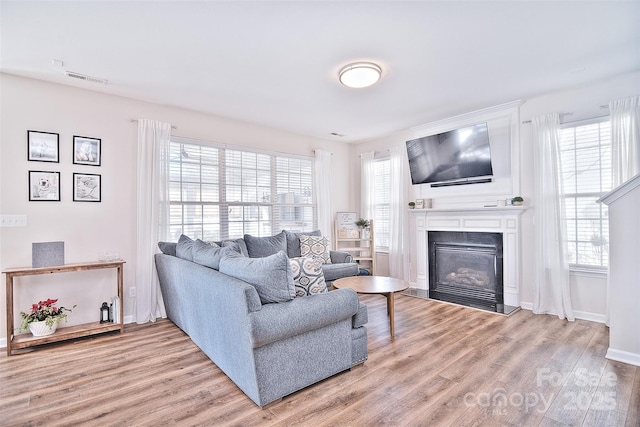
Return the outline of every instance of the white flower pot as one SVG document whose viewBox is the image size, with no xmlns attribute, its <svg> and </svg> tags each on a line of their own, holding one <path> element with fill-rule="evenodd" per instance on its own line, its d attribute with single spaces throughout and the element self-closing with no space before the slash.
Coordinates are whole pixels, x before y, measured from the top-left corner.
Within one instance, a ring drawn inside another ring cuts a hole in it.
<svg viewBox="0 0 640 427">
<path fill-rule="evenodd" d="M 29 323 L 29 328 L 34 337 L 39 337 L 51 335 L 56 331 L 58 325 L 58 321 L 54 321 L 52 325 L 50 326 L 46 324 L 46 321 L 38 321 Z"/>
</svg>

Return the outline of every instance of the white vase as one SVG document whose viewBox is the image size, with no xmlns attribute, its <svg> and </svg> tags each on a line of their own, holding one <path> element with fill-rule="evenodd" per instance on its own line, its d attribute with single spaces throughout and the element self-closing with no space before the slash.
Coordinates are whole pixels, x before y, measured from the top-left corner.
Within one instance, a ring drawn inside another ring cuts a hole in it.
<svg viewBox="0 0 640 427">
<path fill-rule="evenodd" d="M 369 239 L 370 237 L 370 231 L 367 229 L 361 229 L 360 232 L 360 238 L 363 239 Z"/>
<path fill-rule="evenodd" d="M 51 326 L 47 325 L 46 321 L 38 321 L 29 323 L 29 328 L 34 337 L 38 337 L 47 336 L 52 334 L 56 331 L 58 323 L 56 320 Z"/>
</svg>

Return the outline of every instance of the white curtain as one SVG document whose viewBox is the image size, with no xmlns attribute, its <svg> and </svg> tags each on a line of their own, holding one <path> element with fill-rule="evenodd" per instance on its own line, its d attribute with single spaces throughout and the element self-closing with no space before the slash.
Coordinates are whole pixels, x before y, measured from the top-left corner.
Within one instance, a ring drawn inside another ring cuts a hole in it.
<svg viewBox="0 0 640 427">
<path fill-rule="evenodd" d="M 360 215 L 362 218 L 370 220 L 374 218 L 375 188 L 375 166 L 374 151 L 363 153 L 361 155 L 361 211 Z"/>
<path fill-rule="evenodd" d="M 574 320 L 571 304 L 568 262 L 566 240 L 566 223 L 562 220 L 565 212 L 561 176 L 561 165 L 559 160 L 560 118 L 556 112 L 532 119 L 534 135 L 535 189 L 535 240 L 536 250 L 535 265 L 536 275 L 535 279 L 533 312 L 537 314 L 555 314 L 562 319 Z"/>
<path fill-rule="evenodd" d="M 331 152 L 319 149 L 315 149 L 314 179 L 314 185 L 316 196 L 316 200 L 318 220 L 318 226 L 322 233 L 327 239 L 332 240 L 331 195 Z"/>
<path fill-rule="evenodd" d="M 404 144 L 390 147 L 390 231 L 389 254 L 389 268 L 390 276 L 405 280 L 409 280 L 409 253 L 407 252 L 408 240 L 408 224 L 407 195 L 408 187 L 407 183 L 408 169 L 408 161 L 406 157 L 406 151 Z"/>
<path fill-rule="evenodd" d="M 613 189 L 622 184 L 640 172 L 640 95 L 612 101 L 609 104 L 611 131 L 612 153 L 612 161 Z"/>
<path fill-rule="evenodd" d="M 160 289 L 153 255 L 158 251 L 157 242 L 168 239 L 169 207 L 169 149 L 171 129 L 171 124 L 141 118 L 138 122 L 137 176 L 137 232 L 136 279 L 135 322 L 144 323 L 155 320 L 160 317 L 167 317 Z"/>
<path fill-rule="evenodd" d="M 375 211 L 374 205 L 375 203 L 375 160 L 374 158 L 375 152 L 372 152 L 361 153 L 361 206 L 360 217 L 369 220 L 374 219 Z M 370 251 L 363 251 L 359 256 L 366 257 L 372 256 L 371 255 Z M 369 242 L 361 242 L 361 246 L 369 247 Z M 375 231 L 375 221 L 373 225 Z"/>
</svg>

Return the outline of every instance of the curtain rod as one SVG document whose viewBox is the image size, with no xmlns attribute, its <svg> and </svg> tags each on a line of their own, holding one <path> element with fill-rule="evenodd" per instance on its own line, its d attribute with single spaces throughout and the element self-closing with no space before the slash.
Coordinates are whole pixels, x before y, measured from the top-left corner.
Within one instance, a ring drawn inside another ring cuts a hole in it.
<svg viewBox="0 0 640 427">
<path fill-rule="evenodd" d="M 136 122 L 138 122 L 138 119 L 130 119 L 130 121 L 131 123 Z M 171 125 L 172 130 L 173 129 L 177 129 L 177 126 L 173 125 Z"/>
<path fill-rule="evenodd" d="M 559 114 L 561 117 L 574 115 L 573 114 L 572 112 L 567 112 L 565 113 L 561 113 Z M 599 108 L 602 109 L 607 109 L 610 107 L 607 105 L 600 105 Z M 528 124 L 532 123 L 532 120 L 526 120 L 521 122 L 523 124 Z"/>
</svg>

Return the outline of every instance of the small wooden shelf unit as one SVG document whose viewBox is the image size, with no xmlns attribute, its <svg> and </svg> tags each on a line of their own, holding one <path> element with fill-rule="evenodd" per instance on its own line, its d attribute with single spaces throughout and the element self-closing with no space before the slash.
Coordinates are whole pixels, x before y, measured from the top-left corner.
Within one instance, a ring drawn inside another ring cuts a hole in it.
<svg viewBox="0 0 640 427">
<path fill-rule="evenodd" d="M 356 261 L 360 266 L 360 268 L 370 268 L 370 275 L 375 275 L 375 258 L 374 229 L 373 220 L 370 220 L 369 234 L 369 238 L 364 239 L 360 238 L 341 238 L 340 239 L 337 228 L 335 234 L 336 250 L 352 253 L 354 261 Z M 363 251 L 367 253 L 365 257 Z M 368 243 L 368 246 L 363 244 Z"/>
<path fill-rule="evenodd" d="M 114 331 L 124 332 L 123 299 L 123 266 L 124 260 L 105 262 L 91 262 L 48 267 L 32 268 L 14 268 L 3 271 L 6 276 L 6 300 L 7 332 L 7 356 L 11 356 L 12 350 L 25 348 L 43 344 L 55 342 Z M 36 275 L 104 269 L 117 268 L 117 293 L 119 300 L 118 320 L 108 323 L 92 322 L 68 327 L 58 328 L 54 334 L 42 337 L 35 337 L 28 333 L 15 335 L 14 332 L 13 291 L 15 277 Z"/>
</svg>

